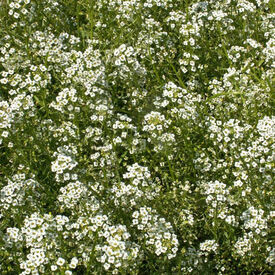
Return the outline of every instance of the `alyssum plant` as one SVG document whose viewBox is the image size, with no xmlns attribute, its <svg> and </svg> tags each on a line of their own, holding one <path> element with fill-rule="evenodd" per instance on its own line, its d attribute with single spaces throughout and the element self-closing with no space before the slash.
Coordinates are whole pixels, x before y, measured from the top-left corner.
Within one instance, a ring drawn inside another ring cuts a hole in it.
<svg viewBox="0 0 275 275">
<path fill-rule="evenodd" d="M 7 274 L 200 274 L 271 274 L 275 264 L 274 231 L 274 151 L 275 123 L 273 90 L 274 86 L 275 29 L 274 2 L 267 0 L 182 1 L 178 0 L 80 0 L 46 0 L 6 0 L 0 2 L 0 256 L 0 274 Z"/>
</svg>

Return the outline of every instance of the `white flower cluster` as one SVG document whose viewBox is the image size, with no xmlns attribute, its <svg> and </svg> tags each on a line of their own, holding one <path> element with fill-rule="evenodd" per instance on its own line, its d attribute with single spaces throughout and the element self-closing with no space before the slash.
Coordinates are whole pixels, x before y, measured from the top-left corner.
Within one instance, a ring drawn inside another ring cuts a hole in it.
<svg viewBox="0 0 275 275">
<path fill-rule="evenodd" d="M 28 199 L 28 193 L 34 192 L 38 184 L 33 178 L 26 179 L 26 174 L 22 173 L 20 174 L 13 175 L 11 179 L 7 178 L 7 183 L 0 191 L 0 208 L 1 206 L 0 214 L 0 218 L 3 216 L 6 211 L 11 211 L 10 209 L 11 207 L 15 207 L 15 208 L 26 204 L 27 203 L 26 199 Z"/>
<path fill-rule="evenodd" d="M 149 169 L 146 167 L 140 166 L 137 162 L 132 165 L 127 167 L 127 172 L 123 174 L 123 179 L 128 182 L 123 182 L 115 183 L 110 191 L 114 194 L 114 202 L 117 206 L 124 207 L 129 210 L 138 205 L 143 201 L 147 200 L 150 201 L 157 196 L 159 192 L 159 188 L 155 182 L 153 182 Z"/>
<path fill-rule="evenodd" d="M 226 189 L 226 185 L 223 183 L 217 180 L 214 182 L 209 182 L 207 183 L 203 186 L 205 191 L 204 191 L 207 196 L 206 198 L 206 202 L 215 208 L 219 202 L 225 202 L 227 198 L 226 198 L 229 193 L 230 192 Z"/>
<path fill-rule="evenodd" d="M 122 146 L 128 146 L 127 142 L 126 141 L 129 135 L 129 132 L 136 132 L 136 128 L 132 123 L 132 119 L 130 118 L 126 115 L 118 114 L 117 120 L 113 123 L 112 127 L 116 136 L 113 140 L 114 145 L 119 144 Z"/>
<path fill-rule="evenodd" d="M 186 1 L 180 0 L 99 0 L 95 1 L 31 0 L 0 0 L 0 210 L 0 274 L 60 274 L 64 275 L 97 274 L 254 274 L 272 272 L 274 267 L 274 174 L 275 124 L 273 91 L 275 60 L 275 16 L 271 0 Z"/>
<path fill-rule="evenodd" d="M 25 259 L 21 258 L 20 268 L 25 271 L 19 274 L 39 274 L 39 272 L 43 272 L 45 265 L 52 261 L 52 258 L 55 253 L 59 253 L 54 249 L 58 248 L 58 231 L 62 231 L 64 225 L 68 222 L 68 218 L 64 216 L 59 215 L 55 217 L 49 214 L 42 216 L 38 213 L 33 213 L 30 217 L 26 217 L 23 225 L 19 232 L 16 228 L 9 229 L 9 235 L 12 235 L 12 241 L 15 243 L 19 242 L 23 242 L 28 250 L 28 252 Z"/>
<path fill-rule="evenodd" d="M 183 119 L 188 121 L 191 120 L 196 120 L 196 119 L 198 115 L 197 108 L 197 104 L 201 103 L 202 98 L 200 94 L 196 94 L 191 92 L 188 92 L 184 89 L 176 85 L 172 82 L 168 82 L 170 83 L 165 84 L 162 98 L 165 100 L 161 103 L 162 108 L 167 106 L 170 107 L 169 113 L 170 113 L 172 117 Z"/>
<path fill-rule="evenodd" d="M 219 247 L 219 246 L 215 240 L 207 240 L 202 243 L 200 243 L 200 250 L 202 255 L 208 256 L 211 252 L 216 253 L 217 253 L 217 251 Z"/>
<path fill-rule="evenodd" d="M 74 180 L 77 179 L 77 176 L 68 177 L 66 172 L 65 174 L 65 171 L 70 171 L 75 167 L 76 167 L 78 163 L 74 159 L 73 155 L 74 156 L 77 152 L 76 148 L 73 146 L 63 146 L 65 147 L 60 147 L 56 150 L 58 151 L 53 154 L 54 157 L 57 157 L 55 161 L 52 162 L 51 167 L 52 172 L 56 173 L 56 179 L 57 181 L 61 181 L 61 180 L 60 176 L 63 175 L 63 179 L 64 181 L 72 179 Z"/>
<path fill-rule="evenodd" d="M 257 210 L 252 206 L 246 211 L 242 214 L 241 219 L 244 221 L 244 225 L 243 225 L 246 230 L 249 230 L 247 229 L 254 231 L 258 234 L 260 234 L 263 236 L 267 235 L 266 230 L 268 226 L 267 223 L 267 219 L 263 218 L 264 212 L 262 209 Z"/>
<path fill-rule="evenodd" d="M 109 58 L 114 59 L 114 63 L 117 69 L 114 73 L 110 74 L 113 75 L 118 75 L 123 79 L 127 79 L 129 74 L 131 75 L 134 74 L 141 75 L 143 78 L 145 74 L 146 76 L 146 71 L 144 67 L 140 64 L 136 57 L 137 55 L 133 47 L 123 44 L 116 48 L 113 52 L 113 56 Z"/>
<path fill-rule="evenodd" d="M 238 239 L 236 243 L 235 242 L 234 247 L 235 249 L 237 254 L 242 257 L 246 255 L 251 251 L 252 247 L 253 239 L 253 234 L 251 237 L 251 234 L 244 234 L 244 236 L 239 238 Z"/>
<path fill-rule="evenodd" d="M 110 272 L 113 274 L 117 274 L 123 268 L 127 268 L 134 269 L 141 256 L 142 251 L 139 251 L 139 246 L 135 243 L 131 241 L 131 236 L 125 225 L 113 225 L 107 215 L 102 214 L 99 203 L 91 196 L 86 206 L 80 206 L 80 212 L 76 215 L 77 219 L 76 221 L 68 226 L 67 227 L 70 231 L 69 235 L 71 236 L 74 241 L 78 243 L 78 252 L 85 265 L 90 265 L 90 259 L 91 255 L 95 255 L 97 262 L 102 264 L 102 266 L 106 272 Z"/>
<path fill-rule="evenodd" d="M 1 135 L 0 140 L 0 144 L 2 144 L 3 140 L 2 138 L 4 137 L 4 138 L 8 137 L 9 133 L 8 128 L 10 128 L 13 121 L 14 114 L 13 113 L 10 108 L 9 104 L 5 101 L 1 101 L 0 104 L 0 131 Z"/>
<path fill-rule="evenodd" d="M 271 140 L 275 138 L 275 116 L 270 117 L 266 116 L 264 118 L 258 121 L 257 128 L 260 135 L 266 140 Z"/>
<path fill-rule="evenodd" d="M 76 102 L 77 101 L 76 90 L 72 88 L 70 91 L 68 88 L 65 88 L 64 90 L 60 92 L 56 98 L 56 103 L 54 102 L 50 104 L 50 107 L 52 107 L 57 110 L 61 112 L 64 110 L 64 107 L 72 102 Z M 70 111 L 72 111 L 72 108 L 70 104 L 68 107 L 69 112 Z"/>
<path fill-rule="evenodd" d="M 58 138 L 59 138 L 60 141 L 64 142 L 68 141 L 68 138 L 71 137 L 76 139 L 79 137 L 77 132 L 77 128 L 76 125 L 69 121 L 63 121 L 61 125 L 54 125 L 54 122 L 51 120 L 47 120 L 43 121 L 43 124 L 48 125 L 49 125 L 48 128 L 52 133 L 53 137 Z"/>
<path fill-rule="evenodd" d="M 105 226 L 104 231 L 103 229 L 102 235 L 107 239 L 102 245 L 98 245 L 94 248 L 100 257 L 98 257 L 98 261 L 102 263 L 105 270 L 113 269 L 112 274 L 119 274 L 119 269 L 125 265 L 129 265 L 129 261 L 134 263 L 135 259 L 139 256 L 139 247 L 133 243 L 129 239 L 130 235 L 127 231 L 127 227 L 120 225 L 116 226 Z"/>
<path fill-rule="evenodd" d="M 153 111 L 148 114 L 146 114 L 144 118 L 143 125 L 144 125 L 142 130 L 147 132 L 151 133 L 153 138 L 156 138 L 157 136 L 156 132 L 161 132 L 168 128 L 171 121 L 167 120 L 164 115 L 159 112 L 158 112 Z"/>
<path fill-rule="evenodd" d="M 151 177 L 151 175 L 147 167 L 143 167 L 141 166 L 137 163 L 136 163 L 131 166 L 129 166 L 127 167 L 127 171 L 123 176 L 124 179 L 132 179 L 132 184 L 136 186 L 146 186 L 148 185 L 148 181 Z"/>
<path fill-rule="evenodd" d="M 85 87 L 85 95 L 88 95 L 92 97 L 95 96 L 95 92 L 99 93 L 103 91 L 100 89 L 94 89 L 93 87 L 96 82 L 102 82 L 104 77 L 104 73 L 105 69 L 100 58 L 100 51 L 96 50 L 90 45 L 84 52 L 78 51 L 73 50 L 65 55 L 60 57 L 67 61 L 65 64 L 61 64 L 66 68 L 64 68 L 65 72 L 61 75 L 64 83 L 77 83 Z"/>
<path fill-rule="evenodd" d="M 66 185 L 65 187 L 61 187 L 60 190 L 60 194 L 57 199 L 59 199 L 58 200 L 62 206 L 62 208 L 66 208 L 73 209 L 78 203 L 83 196 L 87 195 L 88 190 L 87 189 L 84 184 L 79 181 L 74 181 L 76 182 L 71 182 Z"/>
<path fill-rule="evenodd" d="M 269 254 L 269 255 L 266 260 L 266 262 L 272 266 L 274 266 L 275 264 L 275 248 L 270 249 L 272 248 L 270 247 L 268 248 Z"/>
<path fill-rule="evenodd" d="M 132 226 L 137 228 L 142 233 L 139 238 L 144 239 L 146 245 L 150 251 L 158 256 L 162 254 L 167 255 L 168 259 L 174 258 L 177 252 L 179 243 L 177 237 L 173 232 L 172 225 L 163 218 L 156 214 L 156 211 L 149 207 L 141 207 L 136 211 L 132 215 L 133 219 L 132 222 Z"/>
<path fill-rule="evenodd" d="M 19 19 L 20 17 L 25 16 L 29 14 L 29 10 L 27 9 L 26 8 L 26 4 L 27 6 L 30 2 L 30 0 L 14 0 L 16 1 L 11 1 L 9 4 L 9 15 L 14 17 L 15 19 Z"/>
</svg>

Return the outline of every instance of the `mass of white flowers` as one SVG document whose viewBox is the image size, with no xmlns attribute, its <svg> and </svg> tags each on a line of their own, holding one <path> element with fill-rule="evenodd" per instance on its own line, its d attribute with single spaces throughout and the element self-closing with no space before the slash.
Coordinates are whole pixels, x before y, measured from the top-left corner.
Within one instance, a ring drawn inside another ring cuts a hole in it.
<svg viewBox="0 0 275 275">
<path fill-rule="evenodd" d="M 120 274 L 124 275 L 163 274 L 220 275 L 273 274 L 275 263 L 275 194 L 274 189 L 275 135 L 274 88 L 275 58 L 275 6 L 273 0 L 95 0 L 1 0 L 0 5 L 0 275 L 37 275 L 41 274 L 76 275 Z"/>
</svg>

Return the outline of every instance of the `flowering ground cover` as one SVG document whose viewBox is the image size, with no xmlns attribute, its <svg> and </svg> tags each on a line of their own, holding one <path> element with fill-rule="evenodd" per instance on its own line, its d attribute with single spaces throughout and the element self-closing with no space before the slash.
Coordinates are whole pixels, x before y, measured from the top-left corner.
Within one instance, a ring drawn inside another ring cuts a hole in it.
<svg viewBox="0 0 275 275">
<path fill-rule="evenodd" d="M 272 274 L 275 265 L 274 222 L 274 151 L 275 125 L 274 102 L 275 38 L 275 5 L 273 0 L 213 0 L 200 2 L 195 0 L 1 0 L 0 5 L 0 275 L 53 274 L 65 275 L 114 274 L 135 275 L 168 274 L 236 275 L 249 274 Z"/>
</svg>

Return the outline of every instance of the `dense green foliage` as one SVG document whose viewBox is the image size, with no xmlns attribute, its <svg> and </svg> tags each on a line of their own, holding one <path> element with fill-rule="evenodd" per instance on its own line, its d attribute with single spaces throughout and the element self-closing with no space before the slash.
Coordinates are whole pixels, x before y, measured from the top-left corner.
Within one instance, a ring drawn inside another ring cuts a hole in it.
<svg viewBox="0 0 275 275">
<path fill-rule="evenodd" d="M 274 2 L 270 0 L 213 0 L 201 2 L 194 0 L 1 0 L 0 8 L 0 274 L 58 274 L 62 275 L 103 274 L 271 274 L 275 264 L 274 227 L 274 151 L 275 125 L 274 102 L 275 34 Z"/>
</svg>

